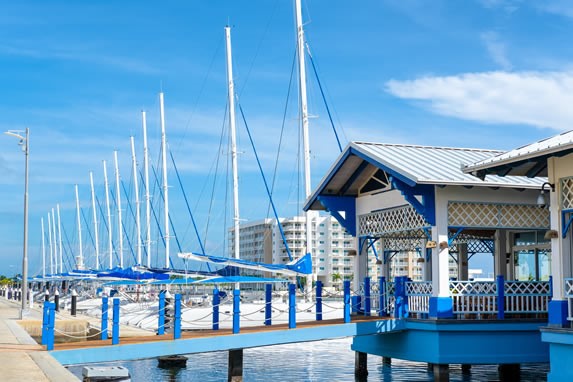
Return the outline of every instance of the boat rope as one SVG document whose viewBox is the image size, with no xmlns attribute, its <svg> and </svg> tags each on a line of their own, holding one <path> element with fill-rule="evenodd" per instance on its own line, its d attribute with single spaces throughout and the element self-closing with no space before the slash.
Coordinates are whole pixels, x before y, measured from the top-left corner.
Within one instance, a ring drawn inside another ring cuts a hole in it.
<svg viewBox="0 0 573 382">
<path fill-rule="evenodd" d="M 240 103 L 237 102 L 241 116 L 246 128 L 248 134 L 249 140 L 253 149 L 256 160 L 268 195 L 279 230 L 288 256 L 292 262 L 293 258 L 284 233 L 282 225 L 279 220 L 279 217 L 268 186 L 268 184 L 258 156 L 250 130 L 248 126 L 244 112 Z"/>
</svg>

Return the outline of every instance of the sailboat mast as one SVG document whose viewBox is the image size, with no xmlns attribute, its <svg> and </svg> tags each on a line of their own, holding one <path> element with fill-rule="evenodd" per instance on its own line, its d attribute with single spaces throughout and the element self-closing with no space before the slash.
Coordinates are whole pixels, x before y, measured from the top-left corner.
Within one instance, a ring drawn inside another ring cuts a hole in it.
<svg viewBox="0 0 573 382">
<path fill-rule="evenodd" d="M 306 74 L 304 48 L 305 43 L 304 38 L 304 34 L 302 18 L 301 0 L 295 0 L 295 4 L 297 36 L 297 48 L 299 75 L 300 107 L 302 123 L 304 163 L 304 172 L 305 200 L 309 197 L 311 193 L 310 155 L 309 128 L 308 108 L 307 103 Z M 313 215 L 311 211 L 305 211 L 306 242 L 306 252 L 311 254 L 312 244 L 312 219 Z M 306 290 L 309 291 L 312 287 L 312 275 L 307 276 Z"/>
<path fill-rule="evenodd" d="M 169 268 L 170 250 L 169 216 L 168 190 L 167 175 L 167 153 L 165 125 L 164 104 L 164 97 L 163 92 L 159 92 L 160 108 L 161 139 L 162 154 L 163 174 L 163 184 L 164 206 L 164 220 L 165 242 L 165 268 Z"/>
<path fill-rule="evenodd" d="M 117 150 L 114 153 L 115 177 L 116 181 L 116 199 L 118 219 L 118 237 L 119 249 L 120 267 L 122 268 L 124 267 L 123 254 L 123 239 L 122 228 L 121 197 L 120 178 L 118 162 L 118 155 Z"/>
<path fill-rule="evenodd" d="M 106 204 L 107 218 L 108 239 L 109 261 L 109 268 L 112 269 L 113 267 L 113 244 L 112 240 L 111 211 L 109 193 L 109 187 L 106 162 L 104 159 L 103 164 L 104 183 Z"/>
<path fill-rule="evenodd" d="M 149 178 L 149 159 L 147 137 L 146 112 L 142 111 L 143 142 L 144 150 L 144 170 L 145 192 L 146 214 L 146 237 L 147 259 L 147 267 L 151 267 L 151 212 Z"/>
<path fill-rule="evenodd" d="M 141 266 L 142 256 L 140 225 L 140 209 L 139 190 L 137 172 L 137 165 L 135 149 L 134 137 L 132 136 L 130 137 L 131 141 L 132 161 L 133 172 L 134 186 L 135 202 L 136 210 L 136 238 L 137 246 L 136 244 L 137 252 L 137 264 Z"/>
<path fill-rule="evenodd" d="M 51 219 L 51 215 L 49 211 L 48 214 L 48 235 L 50 254 L 50 275 L 54 274 L 53 263 L 53 247 L 52 238 Z"/>
<path fill-rule="evenodd" d="M 91 196 L 92 200 L 93 219 L 94 229 L 94 241 L 95 249 L 96 263 L 95 270 L 99 269 L 99 247 L 98 226 L 96 204 L 94 185 L 93 176 L 93 172 L 90 171 L 89 175 L 90 175 Z"/>
<path fill-rule="evenodd" d="M 54 266 L 56 274 L 58 271 L 58 258 L 57 256 L 58 252 L 58 248 L 56 234 L 56 230 L 55 217 L 54 208 L 52 208 L 52 228 L 53 232 L 54 248 Z"/>
<path fill-rule="evenodd" d="M 44 220 L 42 216 L 41 221 L 41 228 L 42 248 L 42 276 L 44 279 L 46 274 L 45 269 L 46 265 L 46 261 L 45 256 L 46 258 L 45 245 L 45 239 L 44 224 Z"/>
<path fill-rule="evenodd" d="M 234 254 L 234 258 L 238 259 L 240 256 L 239 230 L 240 232 L 239 209 L 238 180 L 237 149 L 236 138 L 234 85 L 233 76 L 231 42 L 230 27 L 226 25 L 225 29 L 226 45 L 226 62 L 227 70 L 228 92 L 229 114 L 229 122 L 231 137 L 232 172 L 233 176 L 233 197 L 234 219 L 234 246 L 233 250 Z"/>
<path fill-rule="evenodd" d="M 78 189 L 78 185 L 76 183 L 75 188 L 76 201 L 77 219 L 78 234 L 79 248 L 79 255 L 77 263 L 77 269 L 83 269 L 84 262 L 83 261 L 82 239 L 81 230 L 80 208 L 79 197 Z"/>
<path fill-rule="evenodd" d="M 58 226 L 58 232 L 59 252 L 60 273 L 63 273 L 63 254 L 62 235 L 61 222 L 60 211 L 60 207 L 57 203 L 56 207 Z"/>
</svg>

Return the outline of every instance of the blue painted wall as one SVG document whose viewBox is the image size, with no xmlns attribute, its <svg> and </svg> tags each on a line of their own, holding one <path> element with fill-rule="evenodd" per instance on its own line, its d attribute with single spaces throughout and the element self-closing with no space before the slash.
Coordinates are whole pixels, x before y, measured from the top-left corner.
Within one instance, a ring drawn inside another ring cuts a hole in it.
<svg viewBox="0 0 573 382">
<path fill-rule="evenodd" d="M 548 343 L 550 350 L 550 372 L 547 377 L 547 382 L 573 381 L 573 329 L 551 328 L 542 328 L 542 340 Z"/>
</svg>

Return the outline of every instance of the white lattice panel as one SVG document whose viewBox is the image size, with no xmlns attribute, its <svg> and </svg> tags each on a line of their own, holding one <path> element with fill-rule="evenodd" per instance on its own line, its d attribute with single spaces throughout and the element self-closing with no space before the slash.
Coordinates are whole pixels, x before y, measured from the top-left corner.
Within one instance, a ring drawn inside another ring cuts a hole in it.
<svg viewBox="0 0 573 382">
<path fill-rule="evenodd" d="M 408 205 L 374 212 L 368 214 L 360 215 L 358 219 L 359 226 L 358 235 L 363 236 L 368 235 L 377 237 L 384 236 L 390 233 L 402 232 L 415 230 L 419 230 L 423 228 L 429 227 L 429 225 L 421 215 L 416 212 L 414 208 Z"/>
<path fill-rule="evenodd" d="M 450 290 L 453 295 L 457 294 L 464 295 L 496 295 L 497 293 L 496 282 L 483 282 L 461 281 L 454 281 L 450 283 Z"/>
<path fill-rule="evenodd" d="M 504 292 L 506 296 L 511 295 L 549 295 L 550 291 L 550 287 L 549 282 L 545 281 L 507 281 L 505 283 Z"/>
<path fill-rule="evenodd" d="M 424 281 L 420 282 L 406 282 L 406 293 L 408 296 L 415 295 L 428 295 L 428 296 L 432 294 L 432 282 Z"/>
<path fill-rule="evenodd" d="M 424 243 L 425 237 L 423 232 L 419 232 L 420 237 L 401 237 L 397 236 L 393 237 L 388 237 L 383 239 L 383 247 L 385 250 L 398 251 L 414 251 L 419 249 L 424 248 Z"/>
<path fill-rule="evenodd" d="M 564 280 L 565 292 L 565 296 L 568 297 L 573 298 L 573 278 L 569 278 Z"/>
<path fill-rule="evenodd" d="M 549 209 L 540 208 L 536 205 L 507 204 L 470 203 L 466 202 L 448 202 L 448 225 L 460 227 L 497 228 L 549 229 Z"/>
<path fill-rule="evenodd" d="M 569 177 L 560 179 L 561 187 L 561 209 L 573 209 L 573 177 Z"/>
</svg>

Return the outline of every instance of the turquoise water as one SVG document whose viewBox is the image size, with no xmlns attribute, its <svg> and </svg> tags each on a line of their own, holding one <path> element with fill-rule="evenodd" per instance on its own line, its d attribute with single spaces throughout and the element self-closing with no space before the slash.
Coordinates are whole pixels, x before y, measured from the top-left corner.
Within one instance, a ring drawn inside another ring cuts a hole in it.
<svg viewBox="0 0 573 382">
<path fill-rule="evenodd" d="M 244 381 L 276 382 L 291 381 L 354 381 L 354 352 L 350 350 L 351 339 L 326 341 L 276 346 L 244 350 L 243 371 Z M 227 352 L 207 353 L 190 355 L 185 369 L 158 369 L 156 359 L 109 363 L 104 365 L 124 366 L 129 369 L 134 382 L 178 381 L 222 382 L 227 380 Z M 367 381 L 433 381 L 432 373 L 428 372 L 426 364 L 393 360 L 391 366 L 384 366 L 380 357 L 368 356 L 368 367 L 369 373 Z M 497 365 L 489 365 L 473 366 L 469 375 L 462 374 L 460 365 L 452 365 L 450 371 L 450 381 L 498 381 Z M 549 368 L 548 364 L 532 364 L 522 366 L 521 381 L 544 381 Z M 82 366 L 69 367 L 73 373 L 81 378 Z"/>
</svg>

